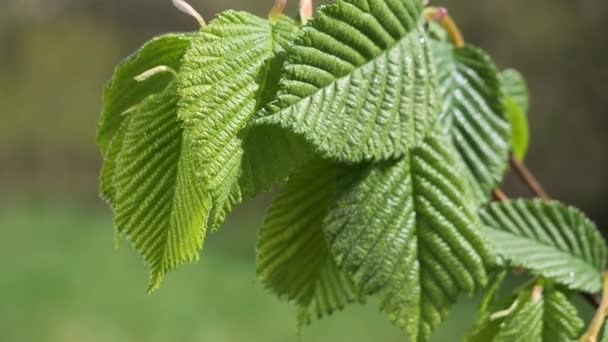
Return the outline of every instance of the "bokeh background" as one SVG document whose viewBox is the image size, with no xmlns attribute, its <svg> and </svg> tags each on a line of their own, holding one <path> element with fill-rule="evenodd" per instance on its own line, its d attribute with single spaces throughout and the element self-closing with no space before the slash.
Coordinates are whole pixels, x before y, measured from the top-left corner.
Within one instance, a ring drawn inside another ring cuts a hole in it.
<svg viewBox="0 0 608 342">
<path fill-rule="evenodd" d="M 97 196 L 100 157 L 94 141 L 103 84 L 111 75 L 114 65 L 148 39 L 163 32 L 196 30 L 196 22 L 174 10 L 169 0 L 0 0 L 0 341 L 214 341 L 403 341 L 402 335 L 377 311 L 373 302 L 366 306 L 356 305 L 297 334 L 293 309 L 266 292 L 254 278 L 254 239 L 270 194 L 250 202 L 232 215 L 221 232 L 208 238 L 202 261 L 169 275 L 162 289 L 150 297 L 145 292 L 148 276 L 145 266 L 125 242 L 115 251 L 110 211 Z M 469 41 L 491 52 L 500 68 L 517 67 L 527 77 L 532 95 L 531 120 L 532 142 L 528 163 L 543 181 L 551 195 L 585 210 L 600 226 L 608 228 L 608 176 L 608 2 L 604 0 L 512 0 L 508 1 L 444 0 Z M 243 9 L 265 16 L 273 0 L 189 0 L 207 19 L 227 8 Z M 466 330 L 475 306 L 469 302 L 457 305 L 453 314 L 436 335 L 435 341 L 453 341 Z M 505 189 L 511 194 L 527 194 L 510 176 Z M 289 0 L 288 13 L 296 14 L 296 0 Z"/>
</svg>

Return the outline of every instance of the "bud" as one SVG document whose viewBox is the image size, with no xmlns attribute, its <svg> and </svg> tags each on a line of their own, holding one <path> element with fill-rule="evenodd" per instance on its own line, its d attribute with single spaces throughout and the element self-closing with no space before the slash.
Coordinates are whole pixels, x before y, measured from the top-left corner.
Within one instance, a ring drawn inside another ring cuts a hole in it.
<svg viewBox="0 0 608 342">
<path fill-rule="evenodd" d="M 178 10 L 195 18 L 198 22 L 201 27 L 207 26 L 206 25 L 206 23 L 202 16 L 189 4 L 184 0 L 172 0 L 173 4 Z"/>
<path fill-rule="evenodd" d="M 300 17 L 302 24 L 304 24 L 313 17 L 313 0 L 300 0 Z"/>
<path fill-rule="evenodd" d="M 286 6 L 287 0 L 276 0 L 274 5 L 271 10 L 268 16 L 268 19 L 272 22 L 276 22 L 278 19 L 283 13 Z"/>
</svg>

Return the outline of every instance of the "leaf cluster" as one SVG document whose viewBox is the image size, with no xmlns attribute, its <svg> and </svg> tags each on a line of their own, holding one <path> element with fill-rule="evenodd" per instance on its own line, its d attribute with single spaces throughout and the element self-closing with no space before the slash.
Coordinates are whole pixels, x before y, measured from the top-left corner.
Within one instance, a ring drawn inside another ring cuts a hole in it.
<svg viewBox="0 0 608 342">
<path fill-rule="evenodd" d="M 527 121 L 528 95 L 524 79 L 514 70 L 499 71 L 487 53 L 472 45 L 452 46 L 438 26 L 427 21 L 421 0 L 337 0 L 332 5 L 320 7 L 306 24 L 280 15 L 267 20 L 245 12 L 225 11 L 197 32 L 169 34 L 154 38 L 118 65 L 104 92 L 104 106 L 96 138 L 104 159 L 100 191 L 114 211 L 117 235 L 128 239 L 151 267 L 150 291 L 157 289 L 166 274 L 181 264 L 198 260 L 207 232 L 219 229 L 232 208 L 278 184 L 281 189 L 268 211 L 257 244 L 257 273 L 266 288 L 297 305 L 301 325 L 373 296 L 380 298 L 380 309 L 412 340 L 427 341 L 461 294 L 472 295 L 488 287 L 476 324 L 467 338 L 473 341 L 569 341 L 579 337 L 583 324 L 568 298 L 575 290 L 590 293 L 601 291 L 607 248 L 596 228 L 580 211 L 558 203 L 524 199 L 491 204 L 491 194 L 502 182 L 511 154 L 523 161 L 529 140 Z M 532 282 L 512 295 L 499 299 L 497 293 L 505 273 L 515 269 L 528 271 Z"/>
</svg>

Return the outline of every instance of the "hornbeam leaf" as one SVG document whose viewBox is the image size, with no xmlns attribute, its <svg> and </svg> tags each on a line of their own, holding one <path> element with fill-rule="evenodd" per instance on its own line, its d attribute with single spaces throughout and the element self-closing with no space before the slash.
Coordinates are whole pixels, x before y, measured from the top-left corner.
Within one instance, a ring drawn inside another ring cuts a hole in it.
<svg viewBox="0 0 608 342">
<path fill-rule="evenodd" d="M 434 121 L 436 110 L 434 71 L 429 55 L 427 38 L 421 27 L 422 0 L 338 0 L 334 4 L 322 8 L 316 12 L 314 18 L 305 25 L 288 52 L 276 100 L 259 113 L 258 125 L 273 124 L 284 127 L 301 135 L 326 158 L 351 162 L 367 160 L 381 160 L 403 156 L 411 146 L 415 145 L 423 138 Z"/>
<path fill-rule="evenodd" d="M 461 174 L 456 167 L 457 163 L 452 150 L 437 138 L 430 136 L 420 146 L 413 149 L 407 156 L 396 162 L 386 162 L 380 166 L 364 169 L 359 176 L 352 179 L 343 179 L 338 188 L 338 198 L 336 206 L 330 210 L 326 231 L 330 248 L 340 268 L 352 277 L 360 293 L 367 294 L 380 293 L 381 309 L 387 313 L 393 322 L 406 331 L 412 340 L 427 340 L 433 330 L 446 316 L 450 306 L 461 292 L 471 294 L 485 285 L 488 280 L 484 265 L 491 260 L 481 235 L 478 218 Z"/>
<path fill-rule="evenodd" d="M 527 113 L 529 109 L 529 99 L 528 88 L 525 80 L 521 74 L 517 71 L 513 69 L 508 69 L 501 72 L 500 77 L 503 92 L 506 97 L 511 98 L 520 109 L 523 113 Z"/>
<path fill-rule="evenodd" d="M 470 182 L 480 203 L 486 203 L 491 193 L 501 181 L 508 166 L 508 157 L 510 150 L 510 126 L 503 105 L 503 100 L 497 70 L 490 58 L 481 50 L 471 46 L 456 49 L 449 43 L 432 40 L 432 50 L 436 61 L 439 78 L 439 86 L 443 102 L 440 120 L 446 133 L 451 135 L 453 143 L 469 174 Z"/>
<path fill-rule="evenodd" d="M 257 252 L 257 273 L 267 287 L 280 296 L 293 301 L 300 307 L 299 325 L 309 322 L 313 314 L 319 318 L 341 309 L 346 304 L 357 300 L 352 283 L 337 267 L 333 258 L 329 252 L 323 229 L 323 221 L 334 198 L 337 167 L 329 162 L 319 160 L 311 162 L 291 176 L 270 208 L 259 236 Z"/>
<path fill-rule="evenodd" d="M 481 217 L 487 236 L 496 247 L 498 252 L 515 266 L 522 267 L 574 289 L 591 292 L 598 292 L 602 286 L 602 272 L 606 267 L 607 246 L 592 222 L 581 212 L 574 208 L 565 206 L 557 202 L 545 202 L 538 200 L 515 200 L 503 203 L 493 203 L 481 211 Z"/>
<path fill-rule="evenodd" d="M 579 317 L 576 309 L 562 292 L 556 289 L 545 289 L 537 301 L 533 297 L 532 290 L 528 289 L 521 291 L 516 298 L 509 302 L 499 311 L 487 318 L 486 323 L 489 328 L 480 330 L 486 334 L 469 336 L 466 340 L 470 342 L 568 342 L 577 340 L 583 327 L 583 322 Z"/>
<path fill-rule="evenodd" d="M 179 70 L 181 60 L 186 50 L 189 46 L 194 36 L 193 34 L 168 34 L 153 39 L 140 48 L 137 52 L 127 58 L 117 66 L 112 79 L 106 86 L 104 90 L 104 105 L 97 131 L 97 142 L 104 159 L 104 164 L 101 177 L 101 194 L 113 207 L 115 203 L 115 187 L 112 181 L 115 170 L 116 158 L 122 147 L 122 136 L 125 130 L 122 123 L 129 116 L 124 113 L 135 108 L 147 96 L 163 91 L 173 78 L 172 74 L 160 74 L 152 77 L 143 82 L 137 82 L 134 78 L 144 72 L 159 65 L 165 65 L 175 70 Z"/>
<path fill-rule="evenodd" d="M 256 185 L 267 188 L 273 183 L 266 179 L 261 181 L 241 178 L 246 171 L 246 177 L 271 178 L 264 174 L 268 169 L 265 164 L 277 163 L 276 159 L 283 160 L 277 165 L 290 165 L 304 149 L 292 144 L 275 141 L 264 145 L 265 151 L 260 152 L 259 141 L 253 140 L 250 155 L 243 162 L 246 138 L 245 127 L 267 95 L 266 87 L 271 74 L 274 57 L 290 43 L 297 29 L 295 22 L 282 16 L 276 24 L 244 12 L 227 11 L 221 15 L 201 31 L 184 58 L 179 80 L 180 107 L 179 116 L 183 121 L 186 133 L 192 141 L 196 156 L 196 167 L 204 191 L 211 194 L 213 210 L 211 214 L 212 224 L 215 229 L 222 223 L 227 213 L 244 198 L 265 189 L 241 188 L 243 184 Z M 289 167 L 282 167 L 274 173 L 284 172 L 286 177 Z"/>
<path fill-rule="evenodd" d="M 529 131 L 527 115 L 529 106 L 529 98 L 527 86 L 522 76 L 515 70 L 509 69 L 502 72 L 500 76 L 503 92 L 505 95 L 505 106 L 512 128 L 512 148 L 514 156 L 521 161 L 525 159 L 529 143 Z"/>
<path fill-rule="evenodd" d="M 488 287 L 482 299 L 473 327 L 464 340 L 467 341 L 487 341 L 496 335 L 498 328 L 499 320 L 490 319 L 499 306 L 500 307 L 501 302 L 498 297 L 500 288 L 507 274 L 507 270 L 502 270 L 494 274 Z"/>
<path fill-rule="evenodd" d="M 151 269 L 151 280 L 149 291 L 157 289 L 165 273 L 175 268 L 180 263 L 196 261 L 201 251 L 211 202 L 208 194 L 204 193 L 197 175 L 192 148 L 184 134 L 181 123 L 177 116 L 177 104 L 178 100 L 176 84 L 172 82 L 163 92 L 148 97 L 132 112 L 126 118 L 122 147 L 116 161 L 116 169 L 113 180 L 116 188 L 115 225 L 119 233 L 126 236 L 149 264 Z"/>
<path fill-rule="evenodd" d="M 248 165 L 257 166 L 262 163 L 274 163 L 282 169 L 266 168 L 261 171 L 274 171 L 269 175 L 259 175 L 258 169 L 241 165 L 245 124 L 261 104 L 257 103 L 262 96 L 275 53 L 282 50 L 292 37 L 297 27 L 291 20 L 282 17 L 276 25 L 246 13 L 227 12 L 189 39 L 187 51 L 170 44 L 173 59 L 157 57 L 153 62 L 147 59 L 161 55 L 165 45 L 158 43 L 146 46 L 139 55 L 118 69 L 116 78 L 109 89 L 112 94 L 119 96 L 119 90 L 132 85 L 130 79 L 144 72 L 141 67 L 162 62 L 179 73 L 178 80 L 167 86 L 164 78 L 172 75 L 153 76 L 137 85 L 124 99 L 108 103 L 111 115 L 121 115 L 121 124 L 105 120 L 100 128 L 100 136 L 105 137 L 104 131 L 113 133 L 108 146 L 101 144 L 107 153 L 102 178 L 112 184 L 109 193 L 113 198 L 117 231 L 127 237 L 153 269 L 150 291 L 158 287 L 165 273 L 185 262 L 192 262 L 198 260 L 209 219 L 217 227 L 233 204 L 241 201 L 241 192 L 254 193 L 250 188 L 241 191 L 239 179 L 241 172 L 256 178 L 246 183 L 258 185 L 263 179 L 265 187 L 277 180 L 275 176 L 292 164 L 282 159 L 291 158 L 295 147 L 287 143 L 273 149 L 270 144 L 265 147 L 282 153 L 279 163 L 275 154 L 266 158 L 251 156 L 247 159 Z M 140 100 L 145 94 L 161 89 L 167 87 L 160 93 Z"/>
</svg>

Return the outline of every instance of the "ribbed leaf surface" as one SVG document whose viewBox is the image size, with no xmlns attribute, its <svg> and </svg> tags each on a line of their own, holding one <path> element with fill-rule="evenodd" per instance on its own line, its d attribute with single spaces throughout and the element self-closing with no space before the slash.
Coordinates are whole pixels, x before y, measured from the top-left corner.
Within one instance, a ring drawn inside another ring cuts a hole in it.
<svg viewBox="0 0 608 342">
<path fill-rule="evenodd" d="M 607 252 L 605 243 L 593 223 L 586 218 L 579 210 L 554 202 L 549 203 L 538 200 L 517 200 L 504 203 L 495 203 L 482 210 L 481 215 L 488 237 L 497 248 L 498 252 L 517 266 L 523 267 L 574 289 L 592 292 L 599 291 L 602 287 L 601 274 L 605 267 Z"/>
<path fill-rule="evenodd" d="M 289 129 L 303 136 L 325 157 L 352 162 L 366 160 L 380 160 L 404 155 L 408 148 L 420 140 L 434 121 L 436 102 L 433 67 L 429 56 L 427 39 L 423 30 L 418 27 L 422 8 L 422 0 L 338 0 L 332 5 L 324 7 L 315 13 L 315 17 L 303 29 L 289 50 L 280 84 L 278 99 L 262 112 L 258 124 L 275 124 Z"/>
<path fill-rule="evenodd" d="M 503 310 L 494 312 L 495 317 L 486 319 L 487 329 L 482 329 L 483 335 L 477 334 L 466 339 L 470 342 L 571 342 L 577 340 L 584 324 L 579 317 L 576 309 L 562 292 L 555 289 L 546 289 L 536 301 L 533 297 L 531 290 L 522 290 L 513 302 L 509 302 Z"/>
<path fill-rule="evenodd" d="M 503 71 L 500 75 L 503 93 L 505 94 L 505 108 L 508 114 L 508 117 L 512 127 L 512 148 L 514 156 L 519 160 L 523 160 L 527 152 L 529 141 L 529 131 L 527 115 L 529 106 L 529 98 L 527 86 L 522 76 L 515 70 L 510 69 Z"/>
<path fill-rule="evenodd" d="M 293 20 L 282 17 L 275 26 L 268 21 L 244 12 L 227 11 L 202 30 L 185 57 L 180 76 L 179 94 L 181 95 L 179 116 L 185 122 L 184 127 L 196 153 L 196 169 L 205 191 L 211 194 L 213 203 L 212 216 L 213 227 L 217 228 L 223 221 L 228 211 L 242 200 L 242 190 L 239 186 L 239 178 L 242 174 L 244 149 L 244 128 L 258 108 L 271 67 L 271 62 L 276 53 L 282 51 L 292 38 L 297 28 Z M 269 150 L 276 146 L 276 142 L 266 145 Z M 255 177 L 259 170 L 255 170 L 248 175 Z M 253 194 L 257 191 L 248 189 Z M 266 163 L 273 160 L 267 158 Z"/>
<path fill-rule="evenodd" d="M 439 78 L 439 86 L 443 102 L 440 119 L 447 134 L 451 134 L 453 143 L 460 157 L 464 162 L 468 171 L 471 184 L 479 201 L 485 203 L 496 186 L 501 182 L 508 165 L 508 156 L 510 149 L 510 126 L 502 105 L 502 98 L 498 73 L 491 59 L 482 51 L 474 47 L 454 48 L 448 43 L 433 40 L 431 46 L 436 61 Z"/>
<path fill-rule="evenodd" d="M 352 276 L 362 294 L 380 293 L 382 308 L 396 324 L 408 332 L 412 340 L 427 340 L 431 332 L 446 316 L 449 308 L 460 293 L 473 293 L 488 281 L 484 264 L 489 259 L 484 244 L 480 237 L 479 222 L 468 196 L 462 176 L 455 167 L 456 163 L 450 149 L 437 139 L 429 136 L 419 147 L 413 149 L 408 156 L 397 162 L 389 163 L 361 172 L 358 178 L 342 180 L 338 188 L 339 194 L 337 205 L 330 211 L 326 230 L 330 247 L 340 268 Z"/>
<path fill-rule="evenodd" d="M 501 271 L 493 275 L 490 284 L 486 290 L 478 310 L 474 324 L 469 333 L 465 336 L 464 341 L 489 341 L 496 335 L 500 321 L 491 319 L 492 314 L 500 307 L 499 291 L 503 281 L 507 274 L 507 270 L 501 270 Z"/>
<path fill-rule="evenodd" d="M 259 236 L 257 254 L 257 272 L 266 286 L 278 295 L 294 301 L 300 308 L 300 324 L 309 322 L 313 314 L 320 318 L 344 307 L 344 305 L 357 299 L 352 284 L 337 267 L 329 252 L 323 229 L 323 221 L 334 198 L 337 167 L 325 161 L 314 161 L 291 176 L 270 208 Z"/>
<path fill-rule="evenodd" d="M 182 138 L 183 132 L 180 122 L 177 117 L 177 104 L 178 100 L 175 83 L 171 83 L 162 93 L 148 97 L 132 112 L 126 118 L 123 144 L 117 159 L 114 180 L 116 188 L 115 225 L 119 233 L 126 236 L 150 265 L 152 276 L 149 290 L 155 289 L 159 284 L 164 274 L 174 268 L 180 263 L 196 261 L 201 251 L 210 204 L 210 198 L 202 192 L 202 187 L 197 177 L 192 151 L 187 140 Z"/>
<path fill-rule="evenodd" d="M 194 34 L 168 34 L 153 39 L 140 48 L 137 52 L 127 58 L 117 66 L 112 79 L 106 86 L 104 90 L 104 106 L 97 132 L 97 142 L 104 159 L 104 165 L 101 177 L 101 194 L 113 207 L 115 203 L 115 188 L 112 182 L 117 155 L 121 149 L 122 139 L 125 129 L 122 124 L 127 116 L 123 113 L 138 105 L 145 97 L 162 91 L 174 77 L 169 73 L 154 75 L 145 82 L 137 82 L 133 78 L 158 65 L 165 65 L 175 70 L 179 70 L 181 59 L 193 38 Z"/>
</svg>

